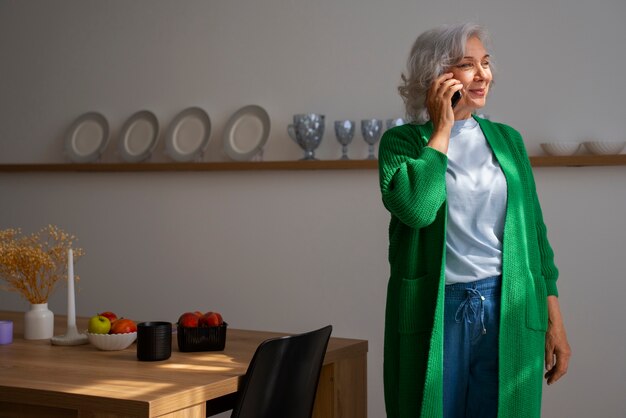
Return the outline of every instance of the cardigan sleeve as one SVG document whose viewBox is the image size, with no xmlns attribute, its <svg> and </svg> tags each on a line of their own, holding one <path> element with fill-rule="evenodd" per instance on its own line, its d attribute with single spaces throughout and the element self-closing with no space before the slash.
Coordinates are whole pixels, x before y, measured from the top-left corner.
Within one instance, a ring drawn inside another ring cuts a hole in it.
<svg viewBox="0 0 626 418">
<path fill-rule="evenodd" d="M 548 295 L 558 296 L 557 281 L 559 275 L 559 271 L 554 262 L 554 253 L 547 236 L 547 229 L 543 219 L 543 216 L 536 189 L 534 177 L 530 163 L 521 135 L 516 130 L 516 142 L 520 152 L 524 158 L 525 164 L 525 169 L 528 173 L 529 187 L 532 197 L 534 213 L 536 234 L 538 239 L 538 245 L 541 263 L 541 273 L 545 282 Z"/>
<path fill-rule="evenodd" d="M 425 140 L 422 136 L 422 132 L 415 125 L 404 125 L 385 132 L 381 141 L 379 149 L 379 177 L 383 203 L 388 210 L 403 223 L 414 228 L 421 228 L 430 224 L 435 220 L 437 212 L 445 200 L 446 196 L 446 188 L 445 175 L 447 164 L 447 156 L 433 148 L 425 146 Z"/>
</svg>

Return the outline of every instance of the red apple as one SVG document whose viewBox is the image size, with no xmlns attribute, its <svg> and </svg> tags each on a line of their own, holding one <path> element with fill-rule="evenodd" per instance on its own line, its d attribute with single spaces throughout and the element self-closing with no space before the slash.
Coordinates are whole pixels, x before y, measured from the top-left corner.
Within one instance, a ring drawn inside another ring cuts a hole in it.
<svg viewBox="0 0 626 418">
<path fill-rule="evenodd" d="M 108 318 L 112 325 L 118 318 L 116 314 L 112 312 L 108 311 L 104 311 L 106 312 L 99 313 L 98 315 Z"/>
<path fill-rule="evenodd" d="M 208 312 L 199 319 L 198 324 L 199 327 L 214 327 L 219 326 L 223 324 L 223 320 L 221 314 L 214 312 Z"/>
<path fill-rule="evenodd" d="M 199 317 L 196 313 L 192 312 L 185 312 L 179 317 L 178 321 L 178 325 L 182 327 L 189 328 L 191 328 L 198 327 L 199 323 Z"/>
<path fill-rule="evenodd" d="M 199 317 L 200 317 L 204 314 L 200 311 L 194 311 L 194 314 Z"/>
<path fill-rule="evenodd" d="M 121 318 L 114 322 L 111 326 L 110 334 L 119 334 L 135 332 L 137 331 L 137 326 L 135 322 L 129 319 Z"/>
</svg>

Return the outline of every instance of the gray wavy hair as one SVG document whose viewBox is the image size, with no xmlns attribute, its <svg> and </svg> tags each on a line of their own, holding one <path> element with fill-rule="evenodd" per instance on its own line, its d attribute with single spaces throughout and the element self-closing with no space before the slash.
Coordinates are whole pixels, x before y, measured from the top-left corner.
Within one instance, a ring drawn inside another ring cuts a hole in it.
<svg viewBox="0 0 626 418">
<path fill-rule="evenodd" d="M 489 49 L 490 43 L 489 36 L 485 28 L 480 25 L 472 23 L 466 23 L 455 25 L 443 25 L 425 32 L 418 36 L 412 47 L 407 64 L 407 75 L 401 74 L 402 84 L 397 88 L 405 104 L 407 119 L 412 122 L 424 123 L 430 119 L 426 106 L 426 98 L 432 82 L 448 68 L 460 62 L 464 56 L 466 43 L 469 38 L 476 37 L 481 40 L 485 48 Z"/>
</svg>

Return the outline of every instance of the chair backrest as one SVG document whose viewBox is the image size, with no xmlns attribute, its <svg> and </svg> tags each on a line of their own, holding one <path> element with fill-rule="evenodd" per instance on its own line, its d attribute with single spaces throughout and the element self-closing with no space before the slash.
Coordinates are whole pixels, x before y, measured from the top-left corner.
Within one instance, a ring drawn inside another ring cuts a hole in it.
<svg viewBox="0 0 626 418">
<path fill-rule="evenodd" d="M 325 353 L 333 326 L 329 325 L 318 330 L 296 335 L 266 340 L 260 344 L 254 355 L 243 380 L 231 418 L 311 418 L 315 397 Z"/>
</svg>

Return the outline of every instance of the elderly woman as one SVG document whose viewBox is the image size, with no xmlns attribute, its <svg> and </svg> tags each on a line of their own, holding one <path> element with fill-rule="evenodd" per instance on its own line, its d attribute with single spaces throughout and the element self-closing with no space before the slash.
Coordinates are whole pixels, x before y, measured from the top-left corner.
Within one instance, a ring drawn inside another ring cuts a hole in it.
<svg viewBox="0 0 626 418">
<path fill-rule="evenodd" d="M 491 58 L 487 49 L 487 34 L 482 27 L 471 24 L 438 27 L 420 35 L 413 46 L 408 63 L 408 70 L 399 89 L 411 123 L 388 130 L 382 138 L 379 151 L 380 185 L 383 203 L 391 214 L 389 256 L 391 271 L 387 296 L 384 367 L 386 409 L 389 417 L 500 417 L 531 418 L 540 416 L 543 366 L 548 384 L 554 383 L 567 372 L 570 350 L 560 313 L 556 283 L 558 274 L 536 193 L 532 170 L 520 134 L 511 127 L 475 116 L 476 111 L 484 106 L 492 83 Z"/>
</svg>

